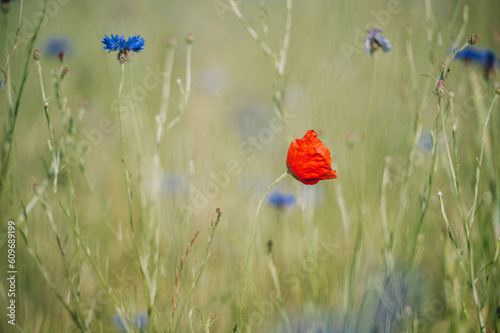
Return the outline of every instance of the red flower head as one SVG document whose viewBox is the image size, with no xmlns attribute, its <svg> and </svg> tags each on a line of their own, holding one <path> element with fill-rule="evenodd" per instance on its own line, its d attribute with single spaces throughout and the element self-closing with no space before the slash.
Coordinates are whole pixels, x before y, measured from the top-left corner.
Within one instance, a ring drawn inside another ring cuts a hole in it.
<svg viewBox="0 0 500 333">
<path fill-rule="evenodd" d="M 331 168 L 331 158 L 329 149 L 317 138 L 317 133 L 313 130 L 309 130 L 302 139 L 295 139 L 291 144 L 288 151 L 286 164 L 289 172 L 294 178 L 307 185 L 312 185 L 317 183 L 321 180 L 337 178 L 337 172 Z"/>
</svg>

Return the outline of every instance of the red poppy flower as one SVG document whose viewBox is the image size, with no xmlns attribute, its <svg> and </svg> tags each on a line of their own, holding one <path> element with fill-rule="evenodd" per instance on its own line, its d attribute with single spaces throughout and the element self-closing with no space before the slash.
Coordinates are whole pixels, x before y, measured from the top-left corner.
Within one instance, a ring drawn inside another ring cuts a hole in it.
<svg viewBox="0 0 500 333">
<path fill-rule="evenodd" d="M 312 185 L 317 183 L 321 180 L 337 178 L 337 172 L 331 168 L 331 158 L 329 149 L 317 138 L 317 133 L 313 130 L 309 130 L 302 139 L 295 139 L 291 144 L 288 151 L 286 164 L 289 172 L 294 178 L 307 185 Z"/>
</svg>

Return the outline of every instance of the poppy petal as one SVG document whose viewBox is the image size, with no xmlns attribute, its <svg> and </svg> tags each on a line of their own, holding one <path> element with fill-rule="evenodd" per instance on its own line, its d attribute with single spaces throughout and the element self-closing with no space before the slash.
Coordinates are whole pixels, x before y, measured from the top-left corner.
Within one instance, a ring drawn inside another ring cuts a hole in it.
<svg viewBox="0 0 500 333">
<path fill-rule="evenodd" d="M 329 149 L 317 138 L 317 133 L 313 130 L 309 130 L 302 139 L 295 139 L 290 145 L 287 156 L 287 166 L 288 170 L 293 177 L 305 184 L 309 185 L 313 185 L 317 183 L 321 180 L 330 179 L 337 179 L 337 172 L 331 168 L 331 158 Z"/>
</svg>

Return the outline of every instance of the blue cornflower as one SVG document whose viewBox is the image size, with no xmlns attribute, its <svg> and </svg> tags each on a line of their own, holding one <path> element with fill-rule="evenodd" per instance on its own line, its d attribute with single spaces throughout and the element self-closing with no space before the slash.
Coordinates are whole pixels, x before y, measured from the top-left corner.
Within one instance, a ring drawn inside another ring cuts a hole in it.
<svg viewBox="0 0 500 333">
<path fill-rule="evenodd" d="M 430 153 L 432 152 L 433 144 L 433 140 L 431 132 L 427 130 L 423 130 L 420 135 L 418 146 L 421 151 L 426 153 Z"/>
<path fill-rule="evenodd" d="M 106 45 L 102 49 L 109 50 L 108 53 L 112 51 L 116 51 L 118 50 L 123 52 L 130 51 L 128 50 L 139 53 L 143 50 L 145 40 L 139 36 L 141 35 L 137 36 L 129 37 L 126 41 L 124 36 L 115 35 L 111 34 L 111 38 L 106 35 L 102 42 L 102 43 Z"/>
<path fill-rule="evenodd" d="M 272 205 L 278 208 L 290 207 L 295 205 L 296 203 L 295 197 L 293 193 L 286 193 L 279 190 L 277 190 L 270 193 L 267 198 L 267 202 Z"/>
<path fill-rule="evenodd" d="M 130 319 L 132 320 L 133 324 L 136 328 L 142 332 L 143 331 L 147 330 L 149 323 L 147 313 L 143 312 L 133 315 Z M 130 325 L 126 319 L 121 315 L 116 313 L 113 317 L 113 322 L 118 331 L 127 331 L 128 326 Z"/>
<path fill-rule="evenodd" d="M 189 185 L 189 176 L 185 174 L 173 173 L 164 173 L 162 180 L 162 187 L 161 185 L 162 194 L 166 195 L 179 196 L 183 195 L 187 192 Z"/>
<path fill-rule="evenodd" d="M 106 35 L 102 42 L 105 46 L 104 45 L 103 49 L 108 50 L 108 53 L 112 51 L 119 51 L 118 55 L 118 59 L 123 65 L 128 59 L 128 55 L 132 52 L 140 53 L 143 49 L 145 41 L 139 36 L 129 37 L 126 41 L 124 36 L 115 35 L 111 34 L 111 38 Z"/>
<path fill-rule="evenodd" d="M 55 57 L 60 57 L 62 51 L 66 55 L 71 54 L 73 47 L 73 43 L 69 37 L 62 35 L 54 35 L 49 37 L 45 44 L 44 55 Z"/>
<path fill-rule="evenodd" d="M 467 47 L 463 50 L 457 53 L 454 59 L 477 63 L 483 66 L 487 73 L 494 72 L 495 68 L 498 64 L 498 58 L 492 50 L 484 48 Z"/>
<path fill-rule="evenodd" d="M 386 38 L 380 35 L 382 31 L 379 29 L 374 29 L 370 30 L 367 30 L 368 34 L 369 34 L 365 39 L 365 52 L 370 54 L 373 55 L 373 52 L 377 51 L 381 47 L 384 52 L 388 52 L 392 50 L 392 47 L 389 40 Z"/>
</svg>

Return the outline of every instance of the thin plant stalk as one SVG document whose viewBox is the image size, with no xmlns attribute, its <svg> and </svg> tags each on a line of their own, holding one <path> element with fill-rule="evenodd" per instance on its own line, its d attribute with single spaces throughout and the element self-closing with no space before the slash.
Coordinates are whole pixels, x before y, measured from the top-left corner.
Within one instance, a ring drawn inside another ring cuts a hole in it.
<svg viewBox="0 0 500 333">
<path fill-rule="evenodd" d="M 249 269 L 251 256 L 256 228 L 257 223 L 259 214 L 264 200 L 269 191 L 277 184 L 288 175 L 288 171 L 286 171 L 273 182 L 266 190 L 260 199 L 257 208 L 255 217 L 253 223 L 251 237 L 248 252 L 244 277 L 241 295 L 240 302 L 239 313 L 238 330 L 242 330 L 242 323 L 243 305 L 246 288 Z"/>
<path fill-rule="evenodd" d="M 367 141 L 368 125 L 369 127 L 373 99 L 373 95 L 377 72 L 377 54 L 373 52 L 373 57 L 374 61 L 367 109 L 362 140 L 363 142 L 361 170 L 361 182 L 358 206 L 359 214 L 359 218 L 353 252 L 349 269 L 349 274 L 345 274 L 345 278 L 348 277 L 349 281 L 344 284 L 344 289 L 343 293 L 346 298 L 344 312 L 344 329 L 347 329 L 349 322 L 349 312 L 353 305 L 354 301 L 354 285 L 357 265 L 360 258 L 360 254 L 363 231 L 363 226 L 365 215 L 364 209 L 365 203 L 365 188 L 367 168 L 366 165 Z"/>
<path fill-rule="evenodd" d="M 423 226 L 423 223 L 429 207 L 431 194 L 432 194 L 433 185 L 435 177 L 434 177 L 437 166 L 438 156 L 438 139 L 440 132 L 439 125 L 436 123 L 434 126 L 434 130 L 431 132 L 433 145 L 432 150 L 432 154 L 431 163 L 429 167 L 429 173 L 427 183 L 425 184 L 424 191 L 420 208 L 420 214 L 415 235 L 415 239 L 413 240 L 413 244 L 410 251 L 409 262 L 410 271 L 415 263 L 416 254 L 419 240 L 418 239 Z M 442 108 L 441 107 L 441 97 L 438 98 L 438 109 Z M 436 121 L 441 116 L 439 111 Z"/>
<path fill-rule="evenodd" d="M 151 296 L 148 282 L 147 275 L 139 247 L 136 234 L 135 227 L 133 220 L 133 213 L 132 194 L 130 178 L 127 167 L 126 168 L 123 126 L 122 103 L 122 95 L 125 73 L 125 64 L 121 64 L 120 81 L 118 90 L 119 112 L 119 123 L 121 147 L 121 156 L 123 167 L 127 196 L 129 212 L 129 223 L 132 237 L 135 249 L 135 254 L 137 258 L 142 279 L 147 305 L 151 304 Z"/>
<path fill-rule="evenodd" d="M 384 254 L 386 269 L 386 275 L 393 271 L 394 266 L 392 250 L 390 244 L 390 236 L 388 224 L 387 211 L 387 205 L 386 198 L 387 186 L 389 182 L 389 174 L 388 163 L 390 159 L 386 158 L 383 174 L 382 183 L 381 195 L 380 208 L 382 224 L 383 231 L 384 247 Z"/>
<path fill-rule="evenodd" d="M 492 101 L 482 128 L 482 133 L 480 156 L 477 162 L 476 173 L 476 177 L 474 189 L 474 199 L 473 204 L 469 212 L 469 221 L 464 221 L 464 227 L 467 243 L 467 247 L 469 259 L 469 271 L 470 285 L 472 289 L 476 310 L 478 318 L 480 331 L 485 333 L 485 324 L 481 309 L 481 305 L 476 286 L 475 271 L 473 257 L 473 250 L 470 232 L 470 229 L 474 223 L 476 211 L 481 170 L 484 154 L 484 148 L 486 137 L 488 123 L 490 119 L 494 104 L 499 94 L 495 94 Z"/>
<path fill-rule="evenodd" d="M 45 18 L 48 4 L 48 0 L 45 0 L 40 19 L 35 29 L 34 34 L 29 43 L 26 52 L 23 73 L 16 100 L 14 106 L 10 108 L 9 113 L 8 122 L 5 139 L 0 162 L 0 179 L 2 180 L 0 183 L 0 196 L 3 191 L 9 167 L 14 136 L 14 132 L 17 119 L 19 113 L 21 100 L 27 80 L 29 71 L 29 65 L 31 61 L 34 47 L 37 37 Z M 21 9 L 22 7 L 23 1 L 21 1 Z M 10 78 L 7 79 L 10 83 Z M 19 32 L 20 25 L 18 29 Z"/>
<path fill-rule="evenodd" d="M 24 0 L 20 0 L 20 6 L 18 24 L 14 40 L 14 45 L 11 50 L 7 55 L 6 60 L 5 68 L 7 89 L 8 99 L 9 110 L 13 110 L 12 87 L 10 76 L 10 61 L 13 55 L 20 43 L 17 43 L 17 40 L 21 26 L 22 22 Z M 5 41 L 6 51 L 8 48 L 8 38 L 7 33 L 8 29 L 8 19 L 9 15 L 4 15 L 5 19 Z"/>
<path fill-rule="evenodd" d="M 200 268 L 195 278 L 191 288 L 187 296 L 184 298 L 183 303 L 179 310 L 178 320 L 174 328 L 174 332 L 177 332 L 178 327 L 180 323 L 180 318 L 181 318 L 186 305 L 193 294 L 199 282 L 210 254 L 210 249 L 215 233 L 215 231 L 221 219 L 222 212 L 219 207 L 216 211 L 217 215 L 215 223 L 213 222 L 210 230 L 210 234 L 208 240 L 207 245 L 205 249 L 205 253 L 201 263 Z"/>
</svg>

